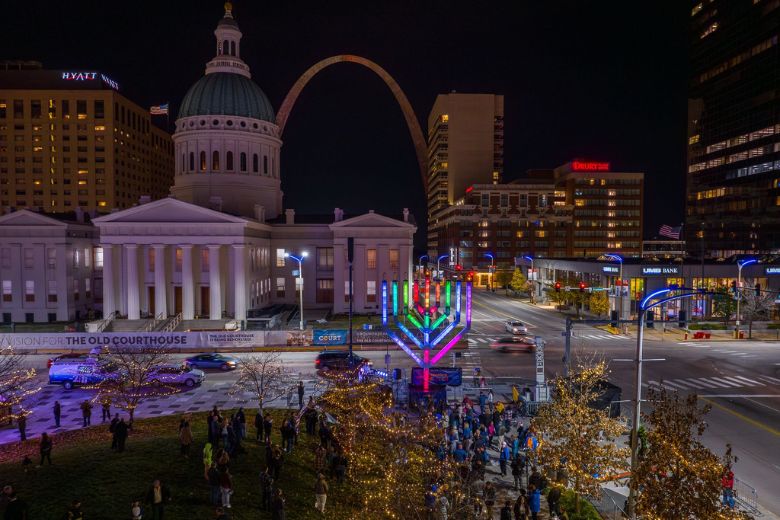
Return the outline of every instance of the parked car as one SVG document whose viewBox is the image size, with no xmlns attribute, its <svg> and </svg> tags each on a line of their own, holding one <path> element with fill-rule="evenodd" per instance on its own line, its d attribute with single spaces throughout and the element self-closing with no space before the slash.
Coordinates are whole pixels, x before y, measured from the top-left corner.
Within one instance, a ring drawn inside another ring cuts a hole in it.
<svg viewBox="0 0 780 520">
<path fill-rule="evenodd" d="M 92 358 L 87 358 L 83 360 L 60 360 L 53 363 L 49 370 L 49 384 L 62 384 L 65 389 L 69 390 L 78 385 L 90 385 L 99 383 L 109 378 L 116 377 L 119 373 L 116 366 L 106 363 L 100 363 Z"/>
<path fill-rule="evenodd" d="M 217 353 L 211 353 L 207 354 L 200 354 L 187 358 L 186 362 L 190 367 L 202 369 L 215 368 L 225 371 L 236 369 L 240 360 L 235 357 Z"/>
<path fill-rule="evenodd" d="M 523 322 L 514 320 L 509 320 L 505 322 L 505 328 L 507 332 L 514 334 L 528 334 L 528 328 Z"/>
<path fill-rule="evenodd" d="M 190 388 L 202 383 L 205 378 L 205 374 L 202 370 L 192 368 L 186 364 L 164 364 L 157 367 L 149 373 L 148 379 L 153 385 L 158 386 L 163 384 L 170 385 L 183 385 Z"/>
<path fill-rule="evenodd" d="M 84 353 L 67 353 L 69 354 L 64 354 L 48 359 L 47 365 L 47 369 L 50 369 L 55 362 L 77 362 L 85 360 L 90 358 L 90 354 Z"/>
<path fill-rule="evenodd" d="M 328 371 L 329 370 L 345 370 L 349 369 L 349 351 L 325 351 L 320 353 L 315 360 L 315 368 L 318 370 Z M 367 359 L 353 353 L 353 367 L 357 368 L 363 365 L 372 366 L 372 362 Z"/>
<path fill-rule="evenodd" d="M 511 337 L 502 338 L 491 342 L 490 347 L 493 349 L 504 352 L 513 352 L 517 351 L 530 352 L 535 352 L 535 342 L 533 338 L 526 336 L 513 336 Z"/>
</svg>

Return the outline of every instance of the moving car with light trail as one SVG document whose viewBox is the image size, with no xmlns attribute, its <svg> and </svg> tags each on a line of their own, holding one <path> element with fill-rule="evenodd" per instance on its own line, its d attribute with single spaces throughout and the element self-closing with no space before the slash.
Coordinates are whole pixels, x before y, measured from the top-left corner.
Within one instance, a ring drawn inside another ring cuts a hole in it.
<svg viewBox="0 0 780 520">
<path fill-rule="evenodd" d="M 505 328 L 507 332 L 514 334 L 528 334 L 528 328 L 523 322 L 515 320 L 509 320 L 505 322 Z"/>
<path fill-rule="evenodd" d="M 527 336 L 514 336 L 510 337 L 502 338 L 491 342 L 490 348 L 496 350 L 503 352 L 535 352 L 536 347 L 534 338 Z"/>
<path fill-rule="evenodd" d="M 164 364 L 157 367 L 148 375 L 148 379 L 154 386 L 169 385 L 183 385 L 190 388 L 200 384 L 205 380 L 205 374 L 202 370 L 192 368 L 186 364 Z"/>
</svg>

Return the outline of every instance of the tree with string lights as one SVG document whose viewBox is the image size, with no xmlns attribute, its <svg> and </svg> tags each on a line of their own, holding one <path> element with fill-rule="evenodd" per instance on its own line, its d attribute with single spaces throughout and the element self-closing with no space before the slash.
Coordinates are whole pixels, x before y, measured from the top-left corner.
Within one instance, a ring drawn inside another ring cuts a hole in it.
<svg viewBox="0 0 780 520">
<path fill-rule="evenodd" d="M 16 352 L 9 345 L 0 347 L 0 407 L 6 408 L 10 419 L 15 420 L 26 416 L 31 413 L 27 406 L 35 394 L 41 390 L 41 386 L 36 380 L 36 372 L 34 368 L 24 367 L 23 356 Z"/>
<path fill-rule="evenodd" d="M 735 461 L 729 446 L 723 459 L 719 458 L 700 441 L 707 426 L 704 418 L 710 410 L 710 405 L 699 406 L 697 395 L 680 396 L 677 392 L 670 392 L 663 388 L 659 391 L 652 388 L 647 392 L 651 411 L 643 414 L 643 419 L 648 427 L 648 447 L 640 456 L 637 470 L 631 481 L 631 485 L 637 492 L 636 510 L 639 515 L 649 520 L 698 518 L 716 520 L 750 519 L 750 515 L 725 507 L 721 501 L 721 479 L 725 471 L 729 469 Z"/>
<path fill-rule="evenodd" d="M 629 448 L 619 446 L 616 440 L 626 428 L 621 420 L 610 417 L 609 410 L 598 409 L 592 406 L 602 394 L 601 383 L 607 378 L 608 372 L 605 362 L 584 361 L 579 363 L 571 377 L 554 379 L 552 401 L 540 408 L 538 414 L 532 421 L 532 426 L 541 439 L 537 454 L 540 465 L 549 472 L 567 477 L 566 482 L 575 493 L 575 510 L 580 513 L 580 495 L 600 496 L 603 477 L 621 472 L 628 467 Z"/>
<path fill-rule="evenodd" d="M 413 418 L 394 411 L 391 391 L 377 383 L 340 378 L 319 398 L 323 410 L 335 418 L 337 422 L 333 429 L 335 442 L 348 458 L 348 474 L 362 504 L 361 513 L 355 518 L 428 519 L 424 501 L 425 492 L 435 483 L 448 482 L 448 463 L 439 460 L 434 453 L 441 439 L 441 430 L 431 415 Z"/>
<path fill-rule="evenodd" d="M 745 280 L 746 289 L 741 291 L 742 300 L 740 310 L 741 318 L 748 322 L 748 338 L 752 338 L 753 323 L 755 320 L 768 319 L 775 305 L 776 294 L 759 288 L 753 289 L 756 285 L 752 279 Z"/>
<path fill-rule="evenodd" d="M 110 348 L 106 347 L 100 361 L 101 369 L 107 374 L 104 378 L 93 386 L 98 392 L 96 399 L 102 402 L 108 400 L 116 407 L 127 412 L 129 416 L 129 421 L 132 426 L 135 411 L 142 402 L 147 399 L 170 395 L 176 392 L 175 388 L 155 380 L 152 376 L 161 365 L 170 364 L 173 351 L 169 346 L 117 347 Z"/>
<path fill-rule="evenodd" d="M 292 379 L 292 374 L 285 368 L 279 351 L 264 351 L 247 356 L 241 357 L 238 363 L 238 377 L 229 391 L 231 395 L 250 393 L 257 400 L 259 409 L 263 411 L 264 402 L 271 401 L 284 395 L 292 389 L 295 383 Z"/>
</svg>

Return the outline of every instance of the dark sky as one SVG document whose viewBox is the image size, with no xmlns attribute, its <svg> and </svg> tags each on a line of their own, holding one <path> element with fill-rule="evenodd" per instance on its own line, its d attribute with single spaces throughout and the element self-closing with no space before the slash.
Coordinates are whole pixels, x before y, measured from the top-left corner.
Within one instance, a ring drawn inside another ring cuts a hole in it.
<svg viewBox="0 0 780 520">
<path fill-rule="evenodd" d="M 688 2 L 642 0 L 633 2 L 605 0 L 557 1 L 402 0 L 360 3 L 236 0 L 233 11 L 244 34 L 241 55 L 276 108 L 299 75 L 320 59 L 340 53 L 358 54 L 381 64 L 405 90 L 423 127 L 437 92 L 492 92 L 505 94 L 505 180 L 515 179 L 528 169 L 554 167 L 576 157 L 611 161 L 615 170 L 646 172 L 646 236 L 652 236 L 661 224 L 682 222 L 684 195 Z M 302 213 L 330 213 L 337 205 L 352 214 L 369 209 L 397 214 L 406 206 L 423 222 L 425 201 L 415 155 L 400 109 L 381 79 L 357 64 L 339 64 L 318 74 L 300 96 L 283 135 L 282 174 L 286 205 Z M 53 69 L 98 69 L 118 80 L 124 94 L 144 106 L 170 101 L 175 112 L 188 87 L 200 77 L 215 48 L 213 30 L 223 12 L 222 1 L 27 1 L 6 3 L 0 23 L 0 58 L 36 59 Z"/>
</svg>

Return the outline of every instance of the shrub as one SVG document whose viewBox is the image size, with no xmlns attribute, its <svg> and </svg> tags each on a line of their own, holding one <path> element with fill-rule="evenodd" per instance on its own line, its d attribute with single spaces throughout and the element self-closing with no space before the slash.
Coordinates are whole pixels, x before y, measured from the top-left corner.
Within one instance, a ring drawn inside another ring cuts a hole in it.
<svg viewBox="0 0 780 520">
<path fill-rule="evenodd" d="M 561 510 L 566 512 L 569 520 L 603 520 L 592 504 L 584 498 L 580 498 L 580 513 L 574 512 L 575 508 L 575 496 L 573 490 L 565 490 L 561 497 Z"/>
<path fill-rule="evenodd" d="M 721 323 L 693 323 L 688 326 L 688 330 L 728 330 L 728 328 L 725 324 Z"/>
</svg>

